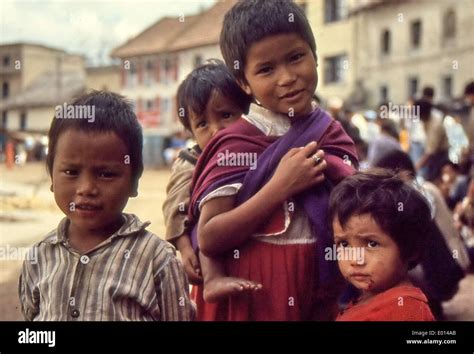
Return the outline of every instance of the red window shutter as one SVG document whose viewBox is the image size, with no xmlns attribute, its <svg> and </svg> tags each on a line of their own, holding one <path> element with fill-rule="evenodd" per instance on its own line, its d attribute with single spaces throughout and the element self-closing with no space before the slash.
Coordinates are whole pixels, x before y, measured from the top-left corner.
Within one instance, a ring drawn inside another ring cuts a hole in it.
<svg viewBox="0 0 474 354">
<path fill-rule="evenodd" d="M 143 100 L 141 98 L 137 98 L 137 106 L 136 110 L 138 114 L 142 112 L 143 104 Z"/>
<path fill-rule="evenodd" d="M 143 69 L 142 61 L 139 59 L 137 62 L 138 79 L 138 83 L 139 85 L 142 84 L 143 80 Z"/>
</svg>

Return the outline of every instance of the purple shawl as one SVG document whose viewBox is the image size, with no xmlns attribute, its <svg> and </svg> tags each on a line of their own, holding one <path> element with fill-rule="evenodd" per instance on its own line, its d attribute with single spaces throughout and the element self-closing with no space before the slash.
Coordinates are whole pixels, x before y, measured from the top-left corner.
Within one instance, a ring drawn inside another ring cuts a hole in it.
<svg viewBox="0 0 474 354">
<path fill-rule="evenodd" d="M 324 254 L 325 247 L 331 247 L 333 243 L 328 216 L 328 203 L 331 186 L 355 172 L 354 168 L 346 162 L 351 161 L 353 165 L 358 165 L 357 156 L 354 144 L 338 122 L 332 119 L 324 110 L 318 108 L 307 117 L 295 120 L 288 132 L 270 145 L 266 136 L 261 133 L 260 139 L 266 142 L 258 147 L 269 146 L 258 155 L 257 168 L 253 170 L 246 168 L 245 171 L 239 170 L 232 174 L 222 173 L 219 178 L 215 178 L 217 172 L 207 172 L 206 162 L 213 161 L 217 152 L 229 149 L 226 140 L 226 130 L 210 142 L 201 156 L 195 171 L 192 200 L 190 208 L 195 225 L 192 234 L 193 245 L 197 246 L 197 220 L 199 216 L 198 207 L 199 201 L 208 194 L 220 186 L 241 181 L 243 184 L 237 196 L 237 205 L 242 204 L 257 192 L 273 175 L 281 159 L 293 147 L 303 147 L 312 141 L 317 141 L 320 149 L 324 150 L 326 162 L 328 166 L 325 172 L 327 178 L 324 183 L 302 193 L 295 197 L 296 202 L 303 205 L 313 227 L 313 231 L 318 238 L 318 247 L 319 271 L 321 284 L 329 285 L 338 274 L 336 261 L 325 261 Z M 235 138 L 240 143 L 236 145 L 239 151 L 258 151 L 246 145 L 250 136 L 243 136 L 239 141 L 238 134 L 234 134 L 232 141 L 235 149 Z M 252 139 L 259 138 L 252 134 Z M 206 172 L 203 178 L 202 172 Z M 217 167 L 211 169 L 217 170 Z"/>
</svg>

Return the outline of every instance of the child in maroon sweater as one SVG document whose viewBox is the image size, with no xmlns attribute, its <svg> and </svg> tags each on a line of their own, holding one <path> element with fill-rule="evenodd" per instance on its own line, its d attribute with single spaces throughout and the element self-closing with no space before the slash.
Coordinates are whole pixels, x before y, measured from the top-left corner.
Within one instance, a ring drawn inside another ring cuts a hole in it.
<svg viewBox="0 0 474 354">
<path fill-rule="evenodd" d="M 424 240 L 428 232 L 427 226 L 431 220 L 430 210 L 427 202 L 422 195 L 399 175 L 394 175 L 392 171 L 381 169 L 375 169 L 363 173 L 359 173 L 347 178 L 332 191 L 330 202 L 330 214 L 333 226 L 339 268 L 344 278 L 361 292 L 361 296 L 350 304 L 348 308 L 338 316 L 337 321 L 435 321 L 422 291 L 411 284 L 406 273 L 416 265 L 422 252 Z"/>
</svg>

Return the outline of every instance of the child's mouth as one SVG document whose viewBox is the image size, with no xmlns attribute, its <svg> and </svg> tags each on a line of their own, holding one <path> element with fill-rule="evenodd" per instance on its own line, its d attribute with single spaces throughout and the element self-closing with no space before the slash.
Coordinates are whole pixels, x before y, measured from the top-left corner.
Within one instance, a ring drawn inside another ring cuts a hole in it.
<svg viewBox="0 0 474 354">
<path fill-rule="evenodd" d="M 285 95 L 280 98 L 288 101 L 292 101 L 297 100 L 304 91 L 304 89 L 300 89 L 302 90 L 296 90 L 286 94 Z"/>
<path fill-rule="evenodd" d="M 351 278 L 358 281 L 365 281 L 370 278 L 368 274 L 358 273 L 354 273 L 350 275 L 350 279 Z"/>
<path fill-rule="evenodd" d="M 76 207 L 76 212 L 77 210 L 80 214 L 88 216 L 95 214 L 101 210 L 102 208 L 101 206 L 92 204 L 77 204 Z"/>
</svg>

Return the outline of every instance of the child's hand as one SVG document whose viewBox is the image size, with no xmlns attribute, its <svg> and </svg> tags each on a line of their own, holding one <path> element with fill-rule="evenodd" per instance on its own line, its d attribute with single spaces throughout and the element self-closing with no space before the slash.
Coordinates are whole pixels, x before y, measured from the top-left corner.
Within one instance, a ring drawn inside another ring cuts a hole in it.
<svg viewBox="0 0 474 354">
<path fill-rule="evenodd" d="M 323 172 L 327 166 L 324 156 L 323 150 L 317 150 L 317 143 L 313 142 L 302 148 L 294 148 L 288 151 L 281 160 L 272 178 L 269 183 L 273 183 L 275 190 L 282 194 L 286 199 L 315 185 L 324 181 L 324 176 Z"/>
<path fill-rule="evenodd" d="M 181 254 L 184 269 L 189 279 L 189 282 L 194 285 L 201 284 L 203 280 L 201 274 L 201 270 L 199 260 L 197 256 L 192 247 L 182 249 Z"/>
<path fill-rule="evenodd" d="M 176 246 L 181 254 L 181 258 L 183 265 L 185 271 L 189 279 L 189 282 L 194 285 L 201 284 L 203 280 L 202 278 L 200 265 L 198 256 L 197 255 L 192 247 L 191 241 L 189 235 L 183 233 L 175 242 Z"/>
</svg>

